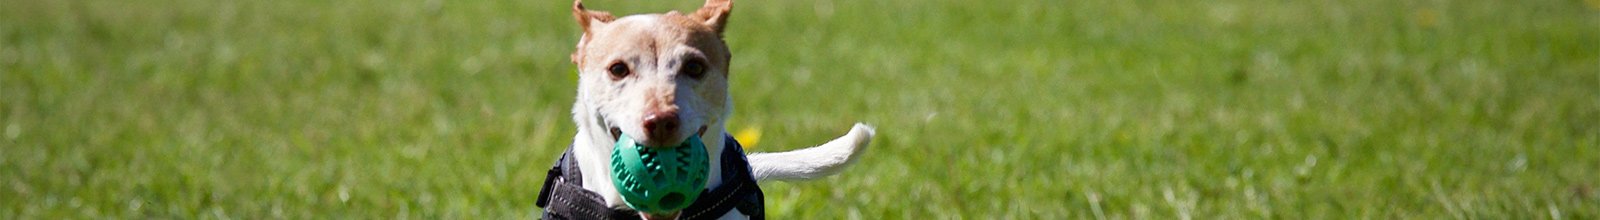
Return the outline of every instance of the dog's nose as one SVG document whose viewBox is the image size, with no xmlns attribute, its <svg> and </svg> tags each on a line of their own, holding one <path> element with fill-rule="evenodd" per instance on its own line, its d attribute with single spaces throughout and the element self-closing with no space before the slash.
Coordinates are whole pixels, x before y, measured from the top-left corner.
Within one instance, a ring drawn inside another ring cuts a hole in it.
<svg viewBox="0 0 1600 220">
<path fill-rule="evenodd" d="M 646 145 L 659 146 L 670 146 L 674 143 L 667 143 L 677 132 L 680 121 L 676 111 L 662 111 L 648 114 L 644 119 L 643 124 L 649 143 Z"/>
</svg>

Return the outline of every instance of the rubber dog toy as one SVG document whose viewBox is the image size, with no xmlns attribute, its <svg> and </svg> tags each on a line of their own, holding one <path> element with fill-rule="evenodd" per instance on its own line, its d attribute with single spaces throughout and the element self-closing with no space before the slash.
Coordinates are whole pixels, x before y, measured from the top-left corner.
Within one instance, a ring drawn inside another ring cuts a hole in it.
<svg viewBox="0 0 1600 220">
<path fill-rule="evenodd" d="M 684 143 L 670 147 L 648 147 L 638 143 L 626 135 L 621 135 L 615 146 L 611 156 L 611 172 L 613 183 L 619 190 L 625 203 L 636 210 L 654 214 L 664 214 L 683 209 L 692 203 L 703 191 L 706 181 L 707 170 L 709 165 L 707 153 L 701 140 L 697 135 L 689 137 Z"/>
</svg>

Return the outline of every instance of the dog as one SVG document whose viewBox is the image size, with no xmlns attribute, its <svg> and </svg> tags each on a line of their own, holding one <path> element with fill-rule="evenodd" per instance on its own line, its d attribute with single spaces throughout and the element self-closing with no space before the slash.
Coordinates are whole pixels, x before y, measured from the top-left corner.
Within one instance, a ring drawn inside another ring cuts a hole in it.
<svg viewBox="0 0 1600 220">
<path fill-rule="evenodd" d="M 844 135 L 818 146 L 786 152 L 745 154 L 736 141 L 723 128 L 733 109 L 728 89 L 729 65 L 732 56 L 722 37 L 731 8 L 731 0 L 709 0 L 693 14 L 667 13 L 634 15 L 617 18 L 606 12 L 587 10 L 581 0 L 574 0 L 572 11 L 583 33 L 571 58 L 579 74 L 578 91 L 572 111 L 577 130 L 573 144 L 552 169 L 541 192 L 539 206 L 545 208 L 544 218 L 744 219 L 764 218 L 758 181 L 775 180 L 789 181 L 814 179 L 835 174 L 855 161 L 876 132 L 873 127 L 858 122 Z M 614 145 L 623 134 L 647 146 L 670 146 L 696 134 L 704 143 L 709 165 L 704 192 L 689 208 L 665 215 L 631 211 L 613 184 L 609 164 Z"/>
</svg>

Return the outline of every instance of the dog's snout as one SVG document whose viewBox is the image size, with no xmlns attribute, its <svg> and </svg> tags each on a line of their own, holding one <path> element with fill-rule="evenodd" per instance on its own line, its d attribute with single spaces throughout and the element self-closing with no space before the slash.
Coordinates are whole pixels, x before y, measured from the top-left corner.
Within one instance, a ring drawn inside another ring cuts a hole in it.
<svg viewBox="0 0 1600 220">
<path fill-rule="evenodd" d="M 680 124 L 680 119 L 676 111 L 660 111 L 648 114 L 644 119 L 643 124 L 647 138 L 651 142 L 650 145 L 659 146 L 669 146 L 672 144 L 665 142 L 672 138 L 676 134 Z"/>
</svg>

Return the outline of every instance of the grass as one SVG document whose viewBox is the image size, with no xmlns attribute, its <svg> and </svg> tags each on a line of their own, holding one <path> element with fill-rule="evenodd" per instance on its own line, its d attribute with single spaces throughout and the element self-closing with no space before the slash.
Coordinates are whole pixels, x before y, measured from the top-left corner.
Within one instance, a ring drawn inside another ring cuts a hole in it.
<svg viewBox="0 0 1600 220">
<path fill-rule="evenodd" d="M 878 126 L 879 135 L 862 161 L 843 174 L 820 181 L 764 184 L 769 215 L 783 219 L 1057 218 L 1388 219 L 1484 218 L 1489 219 L 1600 219 L 1600 0 L 1346 1 L 976 1 L 736 1 L 729 29 L 736 108 L 730 129 L 759 131 L 763 139 L 752 151 L 779 151 L 821 143 L 861 120 Z M 400 1 L 0 0 L 0 199 L 0 219 L 115 218 L 527 218 L 540 211 L 533 204 L 545 171 L 574 134 L 569 113 L 576 79 L 567 58 L 578 36 L 565 1 Z M 625 14 L 694 9 L 699 1 L 590 1 L 590 7 Z"/>
</svg>

